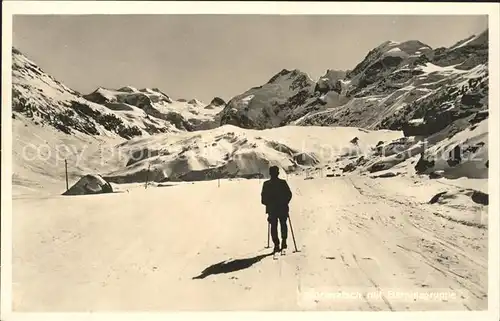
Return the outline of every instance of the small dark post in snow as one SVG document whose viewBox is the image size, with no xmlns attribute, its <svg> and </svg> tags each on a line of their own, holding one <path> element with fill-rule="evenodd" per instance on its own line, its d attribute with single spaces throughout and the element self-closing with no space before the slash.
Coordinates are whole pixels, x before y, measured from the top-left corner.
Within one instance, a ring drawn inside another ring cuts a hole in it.
<svg viewBox="0 0 500 321">
<path fill-rule="evenodd" d="M 218 187 L 220 187 L 220 176 L 218 179 Z"/>
<path fill-rule="evenodd" d="M 149 164 L 147 172 L 146 177 L 145 189 L 147 189 L 148 182 L 149 178 L 150 166 L 150 164 Z"/>
<path fill-rule="evenodd" d="M 65 158 L 65 168 L 66 184 L 66 190 L 69 190 L 68 176 L 67 165 L 67 161 Z"/>
</svg>

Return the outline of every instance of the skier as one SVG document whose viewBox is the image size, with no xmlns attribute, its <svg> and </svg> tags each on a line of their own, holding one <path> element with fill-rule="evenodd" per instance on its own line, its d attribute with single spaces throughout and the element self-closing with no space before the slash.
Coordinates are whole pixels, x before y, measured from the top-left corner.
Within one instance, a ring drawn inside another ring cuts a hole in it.
<svg viewBox="0 0 500 321">
<path fill-rule="evenodd" d="M 264 182 L 261 194 L 261 203 L 266 206 L 266 214 L 269 214 L 267 219 L 271 226 L 271 235 L 274 246 L 273 254 L 280 251 L 280 241 L 278 237 L 278 231 L 277 226 L 279 221 L 281 229 L 281 239 L 282 237 L 281 249 L 286 249 L 287 245 L 286 241 L 287 237 L 287 221 L 289 213 L 289 203 L 292 197 L 291 191 L 286 181 L 282 179 L 278 178 L 279 174 L 279 169 L 276 165 L 269 168 L 270 179 Z"/>
</svg>

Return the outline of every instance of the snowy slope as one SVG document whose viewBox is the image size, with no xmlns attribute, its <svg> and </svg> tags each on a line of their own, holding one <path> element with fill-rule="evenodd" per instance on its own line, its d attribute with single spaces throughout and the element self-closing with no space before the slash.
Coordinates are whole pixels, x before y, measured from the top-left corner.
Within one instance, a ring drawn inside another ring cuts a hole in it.
<svg viewBox="0 0 500 321">
<path fill-rule="evenodd" d="M 104 88 L 98 88 L 93 92 L 83 97 L 90 101 L 104 105 L 114 110 L 124 110 L 132 108 L 139 108 L 150 117 L 158 118 L 172 123 L 180 130 L 189 130 L 187 131 L 213 128 L 219 125 L 216 116 L 222 109 L 222 105 L 213 104 L 207 105 L 200 101 L 193 99 L 189 101 L 183 100 L 173 100 L 167 95 L 156 88 L 152 89 L 149 88 L 139 89 L 129 86 L 115 90 Z"/>
<path fill-rule="evenodd" d="M 12 108 L 14 116 L 19 115 L 24 115 L 36 123 L 50 126 L 67 134 L 78 132 L 90 135 L 100 135 L 110 137 L 120 136 L 127 139 L 136 136 L 146 136 L 160 132 L 173 132 L 178 131 L 170 122 L 155 118 L 148 118 L 141 109 L 133 106 L 111 109 L 99 104 L 91 102 L 83 98 L 76 92 L 70 89 L 46 73 L 17 50 L 13 48 L 13 73 L 12 77 L 13 87 L 13 104 Z"/>
<path fill-rule="evenodd" d="M 12 134 L 13 145 L 12 154 L 12 191 L 15 197 L 28 194 L 37 195 L 56 192 L 61 193 L 66 190 L 65 175 L 65 160 L 67 161 L 69 182 L 70 186 L 84 175 L 90 173 L 102 173 L 123 166 L 121 156 L 117 152 L 116 146 L 126 140 L 120 137 L 104 137 L 100 135 L 89 135 L 76 131 L 71 135 L 56 130 L 50 126 L 42 126 L 33 122 L 33 120 L 19 114 L 12 122 L 13 129 Z"/>
<path fill-rule="evenodd" d="M 376 180 L 365 177 L 321 178 L 310 180 L 291 177 L 288 182 L 292 190 L 291 218 L 299 252 L 293 253 L 293 240 L 289 238 L 289 253 L 275 261 L 267 255 L 266 242 L 267 224 L 260 198 L 262 183 L 257 180 L 239 180 L 216 182 L 202 182 L 157 188 L 129 188 L 129 192 L 86 196 L 57 196 L 13 201 L 13 310 L 20 312 L 120 312 L 143 311 L 160 312 L 190 310 L 242 310 L 417 311 L 432 310 L 463 311 L 488 309 L 488 252 L 487 207 L 476 204 L 469 199 L 460 198 L 460 204 L 428 204 L 436 193 L 456 189 L 433 180 L 420 182 L 404 177 Z"/>
<path fill-rule="evenodd" d="M 234 177 L 256 177 L 267 174 L 267 170 L 270 165 L 277 165 L 290 174 L 308 168 L 321 166 L 343 155 L 365 154 L 381 140 L 389 141 L 402 136 L 402 132 L 392 131 L 378 131 L 374 132 L 346 127 L 333 128 L 319 127 L 288 126 L 266 130 L 249 130 L 230 125 L 225 125 L 218 128 L 201 132 L 193 132 L 173 134 L 163 134 L 148 138 L 131 140 L 118 146 L 121 155 L 130 155 L 125 161 L 127 166 L 105 175 L 106 180 L 119 183 L 143 182 L 147 179 L 158 182 L 170 180 L 199 180 Z M 359 141 L 355 145 L 350 141 L 357 137 Z"/>
<path fill-rule="evenodd" d="M 315 87 L 315 82 L 306 74 L 296 69 L 292 71 L 284 69 L 274 76 L 265 84 L 261 86 L 255 87 L 231 99 L 222 112 L 221 119 L 221 124 L 228 124 L 251 129 L 262 129 L 280 126 L 292 110 L 299 108 L 314 91 Z"/>
<path fill-rule="evenodd" d="M 290 77 L 286 70 L 272 78 L 281 84 L 278 90 L 268 84 L 253 89 L 232 99 L 223 112 L 222 123 L 229 123 L 245 128 L 267 128 L 290 124 L 301 126 L 346 126 L 370 129 L 381 129 L 402 130 L 405 136 L 410 137 L 404 142 L 383 142 L 392 148 L 398 146 L 398 153 L 389 155 L 371 155 L 349 165 L 357 167 L 367 165 L 370 171 L 384 170 L 419 155 L 423 150 L 425 140 L 426 157 L 431 157 L 456 134 L 463 132 L 461 136 L 467 137 L 476 124 L 488 118 L 488 107 L 489 77 L 487 60 L 488 30 L 479 35 L 469 37 L 449 48 L 433 49 L 420 41 L 412 40 L 403 42 L 387 41 L 370 51 L 363 60 L 351 71 L 344 73 L 330 70 L 316 82 L 314 90 L 310 91 L 311 83 L 298 93 L 292 90 L 286 91 L 286 82 Z M 478 169 L 462 171 L 468 177 L 484 177 L 487 173 L 484 158 Z M 263 101 L 254 98 L 260 93 L 267 98 Z M 275 102 L 283 97 L 291 97 L 285 102 Z M 423 173 L 434 172 L 429 167 Z M 447 175 L 455 176 L 446 168 Z M 434 170 L 442 170 L 442 166 L 437 166 Z M 347 165 L 343 161 L 338 167 Z"/>
<path fill-rule="evenodd" d="M 368 154 L 364 155 L 362 159 L 350 160 L 346 162 L 351 169 L 352 174 L 371 173 L 375 177 L 386 174 L 397 175 L 406 175 L 410 174 L 427 175 L 433 178 L 446 178 L 455 180 L 461 178 L 482 179 L 487 182 L 489 172 L 488 137 L 488 119 L 470 125 L 465 129 L 451 136 L 448 128 L 426 139 L 410 138 L 404 138 L 382 143 Z"/>
<path fill-rule="evenodd" d="M 342 90 L 339 85 L 339 81 L 340 81 L 345 78 L 346 74 L 346 72 L 344 71 L 332 70 L 327 70 L 326 74 L 319 78 L 316 84 L 316 86 L 315 91 L 319 91 L 321 93 L 326 93 L 335 90 L 336 92 L 340 92 Z"/>
<path fill-rule="evenodd" d="M 429 112 L 430 108 L 438 109 L 445 104 L 446 108 L 453 107 L 457 111 L 468 109 L 470 113 L 485 109 L 488 101 L 483 99 L 481 106 L 474 107 L 467 100 L 467 96 L 480 95 L 477 100 L 487 96 L 488 68 L 484 65 L 480 65 L 470 70 L 460 70 L 453 67 L 441 67 L 428 62 L 410 69 L 406 65 L 394 70 L 390 75 L 376 83 L 365 88 L 357 95 L 342 106 L 335 104 L 333 108 L 326 105 L 324 110 L 310 113 L 294 122 L 297 125 L 308 125 L 357 126 L 367 128 L 379 128 L 402 129 L 412 118 L 420 118 Z M 470 86 L 469 81 L 474 82 L 474 86 Z"/>
<path fill-rule="evenodd" d="M 441 66 L 449 66 L 453 65 L 460 69 L 466 70 L 478 65 L 479 64 L 488 64 L 488 30 L 486 30 L 480 34 L 469 37 L 461 41 L 449 48 L 436 48 L 434 58 L 435 63 Z"/>
<path fill-rule="evenodd" d="M 13 138 L 15 142 L 13 146 L 13 177 L 14 193 L 17 195 L 43 192 L 48 189 L 57 188 L 64 192 L 64 160 L 68 160 L 68 168 L 70 183 L 88 173 L 105 172 L 125 166 L 125 156 L 119 155 L 115 145 L 133 137 L 147 137 L 160 133 L 174 133 L 187 129 L 205 129 L 218 126 L 217 114 L 226 103 L 218 97 L 206 106 L 199 101 L 181 102 L 174 101 L 157 88 L 139 90 L 132 87 L 124 87 L 114 91 L 99 88 L 91 97 L 95 102 L 89 101 L 48 74 L 17 50 L 13 48 L 12 105 Z M 156 114 L 147 108 L 152 104 L 159 109 Z"/>
<path fill-rule="evenodd" d="M 68 161 L 68 171 L 70 183 L 84 174 L 104 171 L 121 166 L 119 157 L 114 146 L 132 137 L 140 136 L 144 137 L 161 132 L 179 132 L 171 122 L 146 115 L 144 111 L 137 107 L 129 105 L 107 107 L 84 99 L 79 94 L 52 77 L 16 49 L 13 49 L 12 95 L 13 159 L 13 191 L 15 195 L 38 193 L 44 193 L 55 188 L 63 192 L 65 188 L 64 175 L 65 177 L 64 160 Z"/>
<path fill-rule="evenodd" d="M 322 164 L 327 169 L 326 174 L 340 176 L 339 174 L 362 175 L 368 174 L 373 177 L 383 177 L 383 175 L 413 175 L 428 176 L 434 178 L 446 178 L 455 180 L 461 178 L 483 179 L 486 183 L 489 176 L 488 131 L 489 131 L 487 115 L 471 117 L 457 120 L 450 125 L 428 137 L 400 137 L 396 139 L 381 140 L 373 147 L 357 153 L 347 154 Z"/>
<path fill-rule="evenodd" d="M 488 149 L 488 118 L 477 124 L 470 127 L 466 130 L 462 131 L 451 137 L 441 140 L 436 144 L 425 150 L 422 157 L 416 165 L 416 169 L 422 173 L 429 173 L 438 171 L 444 176 L 450 178 L 468 177 L 473 178 L 488 178 L 488 164 L 489 158 Z"/>
<path fill-rule="evenodd" d="M 366 311 L 485 310 L 488 306 L 488 72 L 483 60 L 485 34 L 464 40 L 452 48 L 435 50 L 417 41 L 400 42 L 388 41 L 373 50 L 351 72 L 329 70 L 316 83 L 300 70 L 283 70 L 264 85 L 252 89 L 226 102 L 216 97 L 208 105 L 196 100 L 173 99 L 158 89 L 125 87 L 114 90 L 101 88 L 84 97 L 54 79 L 14 49 L 13 76 L 13 308 L 17 311 L 43 312 L 207 310 L 335 310 Z M 289 238 L 289 254 L 273 261 L 266 246 L 267 221 L 259 196 L 270 165 L 277 165 L 292 189 L 291 218 L 299 252 L 293 254 L 294 242 Z M 85 174 L 100 174 L 113 184 L 114 194 L 63 196 L 67 161 L 70 187 Z"/>
<path fill-rule="evenodd" d="M 487 60 L 473 60 L 487 44 L 487 31 L 479 36 L 463 42 L 462 46 L 444 50 L 433 50 L 428 46 L 417 41 L 411 41 L 400 43 L 389 41 L 370 51 L 363 61 L 347 74 L 346 78 L 338 81 L 335 92 L 351 98 L 344 104 L 334 102 L 323 106 L 320 110 L 311 112 L 292 123 L 300 125 L 313 125 L 354 126 L 368 128 L 378 128 L 401 129 L 414 118 L 422 118 L 430 109 L 438 110 L 444 104 L 446 109 L 454 105 L 454 112 L 473 108 L 463 114 L 487 109 L 487 100 L 481 98 L 486 97 L 488 88 L 488 71 Z M 440 121 L 440 124 L 449 125 L 450 121 Z M 464 68 L 465 60 L 470 64 L 468 68 Z M 479 105 L 475 107 L 477 98 Z M 474 99 L 467 99 L 472 95 Z M 452 59 L 454 64 L 449 63 Z"/>
<path fill-rule="evenodd" d="M 382 79 L 390 75 L 399 68 L 405 65 L 410 66 L 417 64 L 423 59 L 429 55 L 432 49 L 427 45 L 415 40 L 412 40 L 401 43 L 392 41 L 388 41 L 383 43 L 369 52 L 362 62 L 361 62 L 351 71 L 345 76 L 349 83 L 349 86 L 346 91 L 346 95 L 351 96 L 360 96 L 359 93 L 368 86 L 372 85 Z"/>
<path fill-rule="evenodd" d="M 488 72 L 487 64 L 488 30 L 479 35 L 470 37 L 449 48 L 433 48 L 415 39 L 403 42 L 387 41 L 370 51 L 362 61 L 349 72 L 329 70 L 315 83 L 304 72 L 284 70 L 273 77 L 268 83 L 251 89 L 231 99 L 222 113 L 221 124 L 230 124 L 245 128 L 260 129 L 281 126 L 286 124 L 328 126 L 352 126 L 370 129 L 383 128 L 399 130 L 412 119 L 413 115 L 424 113 L 429 101 L 443 103 L 443 92 L 454 90 L 460 92 L 449 99 L 449 103 L 469 93 L 469 79 L 487 85 Z"/>
</svg>

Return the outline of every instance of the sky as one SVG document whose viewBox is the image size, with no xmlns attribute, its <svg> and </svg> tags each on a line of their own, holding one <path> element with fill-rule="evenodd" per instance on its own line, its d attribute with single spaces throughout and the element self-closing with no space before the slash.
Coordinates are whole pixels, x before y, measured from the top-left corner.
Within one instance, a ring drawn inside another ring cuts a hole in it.
<svg viewBox="0 0 500 321">
<path fill-rule="evenodd" d="M 419 40 L 432 47 L 450 46 L 462 39 L 485 30 L 488 25 L 487 16 L 477 16 L 343 15 L 302 16 L 292 15 L 43 15 L 31 16 L 13 16 L 13 45 L 47 72 L 69 87 L 84 94 L 90 93 L 98 87 L 119 88 L 128 85 L 138 88 L 157 87 L 175 99 L 182 98 L 189 99 L 196 98 L 207 103 L 216 96 L 227 100 L 253 87 L 264 84 L 275 74 L 283 69 L 299 69 L 307 73 L 315 80 L 329 69 L 347 70 L 356 67 L 371 49 L 388 40 L 400 41 Z"/>
</svg>

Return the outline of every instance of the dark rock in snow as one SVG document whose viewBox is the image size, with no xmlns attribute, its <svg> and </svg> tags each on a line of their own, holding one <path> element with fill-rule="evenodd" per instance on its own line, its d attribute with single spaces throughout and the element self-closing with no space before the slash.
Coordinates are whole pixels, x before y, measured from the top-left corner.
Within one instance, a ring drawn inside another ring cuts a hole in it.
<svg viewBox="0 0 500 321">
<path fill-rule="evenodd" d="M 384 173 L 380 175 L 374 176 L 372 177 L 375 178 L 388 178 L 395 177 L 399 175 L 400 175 L 400 173 L 388 172 L 386 173 Z"/>
<path fill-rule="evenodd" d="M 488 205 L 489 203 L 489 195 L 485 193 L 478 191 L 474 191 L 471 197 L 472 200 L 476 203 L 484 205 Z"/>
<path fill-rule="evenodd" d="M 355 163 L 351 163 L 347 164 L 343 169 L 342 167 L 342 171 L 345 173 L 346 172 L 351 172 L 355 170 L 356 168 L 356 167 Z"/>
<path fill-rule="evenodd" d="M 472 124 L 476 124 L 488 118 L 489 114 L 489 111 L 487 110 L 482 110 L 484 111 L 477 112 L 474 117 L 474 118 L 469 121 Z"/>
<path fill-rule="evenodd" d="M 429 174 L 429 178 L 432 179 L 438 179 L 443 177 L 443 176 L 440 172 L 434 171 L 430 173 Z"/>
<path fill-rule="evenodd" d="M 420 158 L 415 166 L 415 169 L 417 173 L 424 173 L 429 169 L 435 166 L 435 161 L 433 160 L 427 160 L 424 153 L 423 152 L 420 156 Z"/>
<path fill-rule="evenodd" d="M 449 158 L 447 161 L 448 165 L 451 167 L 457 166 L 457 165 L 461 163 L 462 157 L 462 149 L 460 145 L 458 145 L 454 147 L 454 148 L 449 154 Z"/>
<path fill-rule="evenodd" d="M 432 197 L 430 201 L 429 200 L 429 204 L 433 204 L 437 203 L 442 196 L 448 193 L 445 191 L 443 192 L 441 192 Z"/>
</svg>

